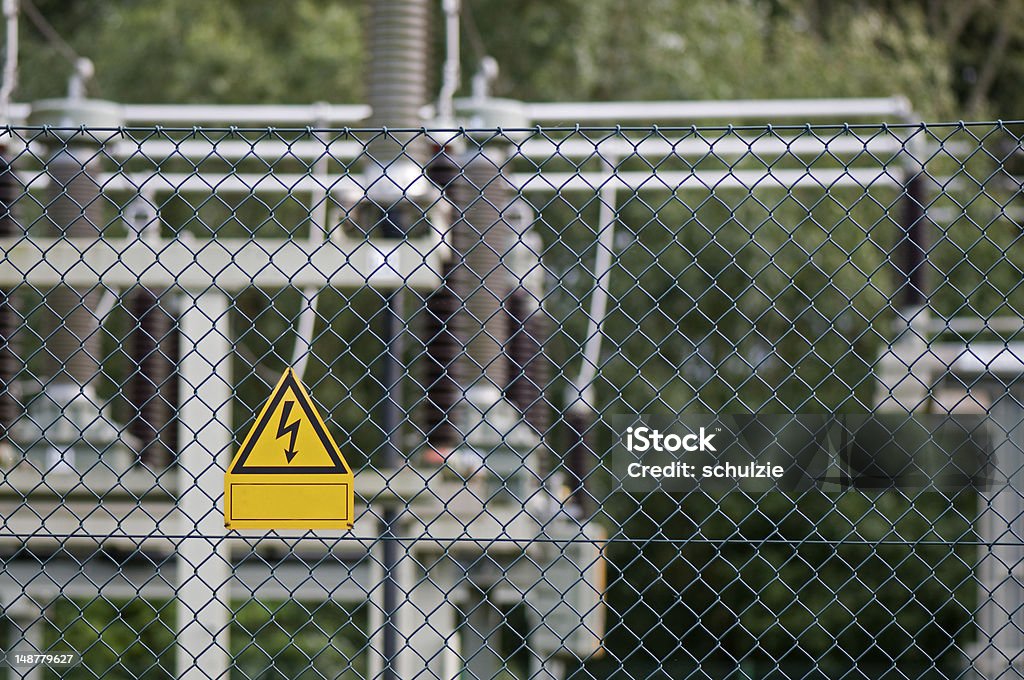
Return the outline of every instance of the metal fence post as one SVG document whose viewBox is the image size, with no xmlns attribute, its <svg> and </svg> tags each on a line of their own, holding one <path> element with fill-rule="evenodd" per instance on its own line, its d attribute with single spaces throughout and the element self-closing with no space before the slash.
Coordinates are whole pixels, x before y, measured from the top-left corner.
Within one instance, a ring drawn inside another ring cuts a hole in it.
<svg viewBox="0 0 1024 680">
<path fill-rule="evenodd" d="M 992 491 L 979 494 L 978 534 L 981 540 L 977 561 L 978 595 L 979 603 L 977 617 L 979 636 L 972 664 L 983 678 L 1019 677 L 1024 670 L 1024 589 L 1020 575 L 1024 560 L 1024 408 L 1024 394 L 1018 385 L 1004 386 L 1001 381 L 988 379 L 986 387 L 996 392 L 990 412 L 995 430 L 994 436 L 1003 442 L 995 448 L 994 482 Z"/>
<path fill-rule="evenodd" d="M 408 642 L 408 649 L 403 655 L 402 678 L 423 677 L 432 680 L 456 680 L 461 672 L 461 661 L 458 656 L 458 619 L 456 607 L 453 601 L 458 580 L 454 571 L 457 567 L 443 552 L 432 550 L 419 550 L 407 560 L 414 564 L 410 595 L 400 615 L 409 616 L 413 631 Z"/>
<path fill-rule="evenodd" d="M 489 680 L 499 678 L 505 667 L 499 651 L 501 625 L 503 617 L 501 612 L 482 589 L 469 595 L 466 606 L 466 622 L 463 633 L 464 656 L 469 677 L 482 680 Z"/>
<path fill-rule="evenodd" d="M 45 651 L 43 632 L 44 624 L 43 609 L 39 604 L 25 596 L 21 596 L 10 602 L 3 602 L 6 613 L 11 622 L 11 645 L 6 649 L 10 652 L 41 653 Z M 11 679 L 24 680 L 42 680 L 44 668 L 40 663 L 21 667 L 10 666 L 8 672 Z"/>
<path fill-rule="evenodd" d="M 176 564 L 178 579 L 177 604 L 177 677 L 186 680 L 215 680 L 227 678 L 230 660 L 228 633 L 230 614 L 228 581 L 232 572 L 227 546 L 221 506 L 224 468 L 232 441 L 231 410 L 233 392 L 230 372 L 231 350 L 227 295 L 214 288 L 200 293 L 187 293 L 180 323 L 182 335 L 180 414 L 179 422 L 181 449 L 178 459 L 177 479 L 179 494 L 180 531 Z"/>
</svg>

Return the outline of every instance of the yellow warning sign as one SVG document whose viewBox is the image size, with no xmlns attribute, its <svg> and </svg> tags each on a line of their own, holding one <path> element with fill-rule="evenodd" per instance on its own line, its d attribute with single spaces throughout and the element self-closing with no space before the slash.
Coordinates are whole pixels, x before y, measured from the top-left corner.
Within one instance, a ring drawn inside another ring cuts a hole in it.
<svg viewBox="0 0 1024 680">
<path fill-rule="evenodd" d="M 304 388 L 292 369 L 287 368 L 232 461 L 225 476 L 225 526 L 230 529 L 260 528 L 274 529 L 352 528 L 354 502 L 353 474 Z"/>
</svg>

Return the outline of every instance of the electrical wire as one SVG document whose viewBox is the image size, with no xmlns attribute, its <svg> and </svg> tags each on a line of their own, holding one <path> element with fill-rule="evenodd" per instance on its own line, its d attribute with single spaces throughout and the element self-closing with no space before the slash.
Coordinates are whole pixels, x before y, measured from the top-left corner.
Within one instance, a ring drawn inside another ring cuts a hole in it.
<svg viewBox="0 0 1024 680">
<path fill-rule="evenodd" d="M 610 544 L 645 545 L 740 545 L 750 550 L 756 550 L 765 545 L 789 546 L 795 549 L 806 545 L 844 547 L 872 547 L 891 546 L 915 548 L 926 546 L 950 547 L 951 541 L 946 540 L 887 538 L 805 538 L 778 536 L 759 538 L 740 535 L 722 536 L 691 536 L 676 538 L 664 536 L 642 537 L 623 535 L 614 535 L 606 537 L 589 537 L 581 533 L 575 536 L 553 537 L 544 535 L 530 538 L 530 542 L 562 545 L 585 544 L 598 546 Z M 241 541 L 244 537 L 196 532 L 178 533 L 148 533 L 144 534 L 113 531 L 102 533 L 60 533 L 44 531 L 5 531 L 4 537 L 20 539 L 90 540 L 100 542 L 111 539 L 147 541 L 155 538 L 173 540 L 199 539 L 219 543 Z M 476 538 L 467 534 L 450 534 L 441 536 L 430 536 L 428 540 L 434 545 L 442 545 L 448 548 L 459 545 L 468 545 L 483 548 L 503 544 L 522 544 L 524 540 L 521 536 L 502 535 Z M 341 544 L 374 542 L 380 539 L 364 535 L 341 534 L 336 536 L 325 536 L 320 532 L 308 531 L 300 535 L 283 536 L 278 530 L 265 530 L 262 537 L 274 537 L 291 541 L 315 541 L 336 546 Z M 1020 547 L 1019 541 L 1006 539 L 994 541 L 956 538 L 955 545 L 962 547 Z M 425 540 L 421 535 L 392 536 L 388 539 L 403 544 L 413 544 Z"/>
<path fill-rule="evenodd" d="M 115 306 L 119 303 L 119 296 L 112 290 L 106 289 L 103 295 L 97 303 L 95 308 L 93 314 L 102 324 L 113 310 Z"/>
<path fill-rule="evenodd" d="M 460 10 L 464 23 L 468 40 L 478 60 L 483 58 L 488 55 L 481 34 L 473 16 L 469 0 L 464 0 L 461 4 Z"/>
<path fill-rule="evenodd" d="M 49 43 L 58 50 L 65 59 L 74 66 L 82 57 L 60 34 L 39 10 L 31 0 L 21 0 L 23 13 L 44 38 Z"/>
<path fill-rule="evenodd" d="M 616 189 L 610 182 L 601 187 L 599 194 L 598 238 L 593 271 L 594 277 L 594 287 L 591 294 L 586 335 L 584 339 L 583 356 L 579 372 L 575 380 L 570 383 L 566 402 L 571 407 L 585 407 L 592 412 L 595 408 L 594 389 L 593 384 L 596 378 L 599 365 L 609 294 L 609 280 L 612 268 L 615 235 Z M 612 171 L 612 164 L 606 159 L 602 161 L 602 170 Z"/>
<path fill-rule="evenodd" d="M 317 179 L 322 191 L 312 190 L 310 198 L 309 248 L 311 253 L 323 246 L 327 234 L 328 204 L 330 196 L 326 178 L 328 170 L 329 143 L 319 131 L 314 136 L 325 145 L 323 152 L 316 160 L 311 169 L 312 176 Z M 318 290 L 314 287 L 307 287 L 299 290 L 302 297 L 302 307 L 294 329 L 295 339 L 292 360 L 290 365 L 301 382 L 304 378 L 304 372 L 311 354 L 317 314 Z M 325 117 L 320 115 L 315 126 L 320 130 L 328 125 Z"/>
</svg>

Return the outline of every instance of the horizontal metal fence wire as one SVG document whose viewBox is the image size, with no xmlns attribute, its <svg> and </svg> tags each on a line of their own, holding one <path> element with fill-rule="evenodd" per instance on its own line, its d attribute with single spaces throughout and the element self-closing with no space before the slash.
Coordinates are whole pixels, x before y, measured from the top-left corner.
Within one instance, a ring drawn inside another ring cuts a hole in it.
<svg viewBox="0 0 1024 680">
<path fill-rule="evenodd" d="M 3 130 L 0 205 L 0 422 L 0 606 L 7 678 L 1009 678 L 1024 671 L 1024 481 L 1024 308 L 1021 123 L 953 124 L 478 130 L 74 128 L 28 127 Z M 224 525 L 224 473 L 282 372 L 294 368 L 356 477 L 354 529 L 227 530 Z M 768 429 L 774 463 L 789 465 L 785 427 L 831 427 L 794 478 L 631 476 L 618 462 L 628 438 L 660 425 L 710 462 L 734 424 Z M 925 427 L 905 465 L 887 437 L 864 440 L 848 423 L 869 421 Z M 966 423 L 982 434 L 966 457 L 947 448 L 928 423 Z M 840 429 L 867 463 L 833 445 Z M 23 653 L 74 654 L 32 663 Z M 952 460 L 962 475 L 935 483 Z M 400 149 L 384 162 L 375 148 Z"/>
</svg>

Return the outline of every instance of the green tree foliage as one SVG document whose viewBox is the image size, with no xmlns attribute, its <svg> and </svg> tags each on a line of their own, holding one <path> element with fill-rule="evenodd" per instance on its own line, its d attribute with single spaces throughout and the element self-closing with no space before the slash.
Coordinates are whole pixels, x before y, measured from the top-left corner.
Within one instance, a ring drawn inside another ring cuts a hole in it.
<svg viewBox="0 0 1024 680">
<path fill-rule="evenodd" d="M 914 9 L 893 13 L 853 7 L 834 13 L 835 28 L 827 36 L 815 31 L 807 15 L 808 2 L 791 2 L 787 11 L 772 11 L 770 2 L 681 2 L 677 0 L 646 0 L 637 4 L 607 0 L 572 0 L 554 3 L 543 0 L 527 0 L 510 5 L 499 0 L 480 0 L 470 3 L 485 46 L 497 56 L 504 69 L 500 85 L 503 93 L 521 98 L 548 100 L 672 99 L 731 99 L 735 98 L 908 95 L 924 114 L 947 114 L 951 111 L 950 83 L 943 45 L 929 36 L 920 13 Z M 511 21 L 523 30 L 506 30 Z"/>
<path fill-rule="evenodd" d="M 663 0 L 624 3 L 607 0 L 522 0 L 512 4 L 495 0 L 466 0 L 465 71 L 484 53 L 495 55 L 502 67 L 500 93 L 528 100 L 687 99 L 796 96 L 881 96 L 905 93 L 927 117 L 954 115 L 957 99 L 996 109 L 1013 99 L 1004 84 L 1015 74 L 1021 22 L 1001 21 L 1023 3 L 1018 0 L 920 0 L 898 4 L 887 0 L 827 3 L 810 0 L 730 0 L 722 3 Z M 366 2 L 320 0 L 258 1 L 36 0 L 40 9 L 77 50 L 97 63 L 96 94 L 124 102 L 360 102 L 365 53 L 361 23 Z M 24 32 L 22 100 L 61 94 L 68 65 L 27 26 Z M 987 77 L 985 49 L 1001 29 L 1011 33 Z M 983 76 L 989 87 L 971 89 L 970 84 Z"/>
<path fill-rule="evenodd" d="M 232 655 L 236 669 L 244 677 L 265 680 L 282 680 L 296 678 L 354 678 L 366 676 L 366 609 L 348 610 L 330 600 L 324 602 L 272 601 L 253 599 L 235 605 L 230 634 Z M 175 601 L 135 598 L 127 601 L 97 598 L 87 601 L 60 599 L 47 611 L 51 629 L 50 651 L 57 653 L 72 650 L 82 654 L 82 663 L 61 673 L 60 677 L 79 679 L 105 677 L 161 680 L 175 677 Z"/>
<path fill-rule="evenodd" d="M 91 94 L 121 102 L 232 103 L 306 103 L 314 101 L 361 102 L 364 55 L 360 3 L 319 0 L 260 1 L 232 0 L 177 0 L 173 2 L 79 0 L 39 2 L 39 7 L 79 53 L 94 60 L 97 74 Z M 26 100 L 62 94 L 69 67 L 52 49 L 47 49 L 27 25 L 20 98 Z"/>
</svg>

